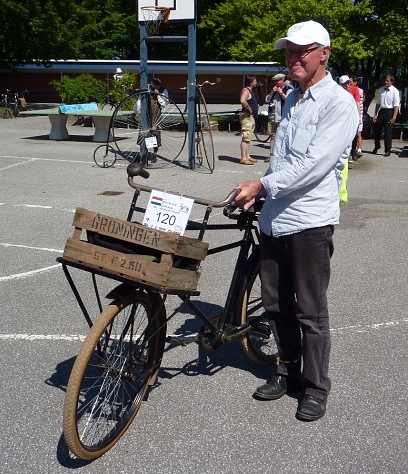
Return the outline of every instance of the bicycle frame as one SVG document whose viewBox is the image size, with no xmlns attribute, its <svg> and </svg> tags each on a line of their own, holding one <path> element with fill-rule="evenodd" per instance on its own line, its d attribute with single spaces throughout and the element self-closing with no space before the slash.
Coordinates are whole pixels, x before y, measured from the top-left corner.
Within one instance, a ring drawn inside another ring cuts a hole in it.
<svg viewBox="0 0 408 474">
<path fill-rule="evenodd" d="M 209 249 L 206 255 L 212 255 L 236 248 L 240 248 L 225 303 L 217 325 L 213 324 L 210 320 L 191 299 L 191 295 L 185 294 L 177 294 L 180 298 L 209 331 L 215 336 L 219 343 L 229 342 L 234 339 L 240 337 L 250 329 L 250 324 L 240 326 L 234 319 L 235 306 L 237 301 L 237 297 L 242 287 L 240 282 L 248 260 L 250 252 L 255 253 L 259 246 L 259 231 L 256 225 L 257 219 L 257 211 L 241 211 L 236 216 L 232 213 L 224 212 L 227 217 L 236 220 L 236 223 L 214 224 L 208 223 L 213 208 L 226 207 L 233 199 L 237 191 L 233 190 L 224 201 L 216 202 L 182 194 L 183 196 L 194 200 L 194 203 L 207 207 L 202 222 L 189 221 L 185 230 L 198 230 L 198 240 L 202 240 L 206 231 L 240 230 L 244 232 L 241 238 L 230 243 L 217 246 Z M 153 188 L 140 184 L 134 183 L 131 175 L 128 176 L 128 183 L 135 191 L 130 207 L 127 220 L 131 221 L 135 212 L 144 213 L 145 209 L 137 206 L 137 201 L 141 192 L 151 192 Z M 177 310 L 167 317 L 166 323 L 177 314 Z M 264 318 L 260 315 L 259 319 L 253 319 L 252 325 Z M 165 191 L 160 189 L 154 188 L 155 191 Z M 177 195 L 181 193 L 171 193 Z"/>
</svg>

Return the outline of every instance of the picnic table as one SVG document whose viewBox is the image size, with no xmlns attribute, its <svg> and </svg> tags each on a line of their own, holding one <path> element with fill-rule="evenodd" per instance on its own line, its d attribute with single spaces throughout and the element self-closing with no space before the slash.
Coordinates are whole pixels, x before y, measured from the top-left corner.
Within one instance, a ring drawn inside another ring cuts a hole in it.
<svg viewBox="0 0 408 474">
<path fill-rule="evenodd" d="M 92 117 L 95 128 L 93 139 L 94 142 L 107 142 L 110 138 L 110 121 L 114 110 L 104 110 L 93 107 L 84 107 L 84 104 L 78 104 L 78 106 L 75 105 L 71 106 L 62 106 L 51 108 L 26 111 L 19 112 L 22 115 L 29 115 L 34 116 L 36 115 L 43 116 L 47 115 L 49 117 L 51 128 L 48 139 L 60 141 L 69 139 L 69 134 L 67 128 L 68 115 L 74 115 L 80 117 Z"/>
</svg>

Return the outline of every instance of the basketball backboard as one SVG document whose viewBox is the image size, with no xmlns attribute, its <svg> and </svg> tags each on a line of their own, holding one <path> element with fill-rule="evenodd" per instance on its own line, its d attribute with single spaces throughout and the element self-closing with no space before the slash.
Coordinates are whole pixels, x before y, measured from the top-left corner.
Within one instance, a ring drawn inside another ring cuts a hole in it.
<svg viewBox="0 0 408 474">
<path fill-rule="evenodd" d="M 177 22 L 190 21 L 195 20 L 196 16 L 195 5 L 197 0 L 138 0 L 138 21 L 143 23 L 144 19 L 143 13 L 140 7 L 156 6 L 167 7 L 170 9 L 170 13 L 169 22 Z"/>
</svg>

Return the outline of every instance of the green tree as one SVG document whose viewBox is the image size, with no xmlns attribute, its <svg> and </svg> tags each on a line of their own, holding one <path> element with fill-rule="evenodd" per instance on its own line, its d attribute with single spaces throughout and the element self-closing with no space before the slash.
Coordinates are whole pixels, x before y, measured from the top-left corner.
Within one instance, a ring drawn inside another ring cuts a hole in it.
<svg viewBox="0 0 408 474">
<path fill-rule="evenodd" d="M 332 52 L 329 65 L 335 75 L 355 73 L 363 77 L 363 86 L 366 91 L 366 104 L 371 103 L 377 88 L 382 85 L 384 74 L 392 71 L 402 85 L 407 82 L 407 69 L 408 45 L 405 38 L 408 30 L 408 6 L 406 0 L 396 0 L 391 3 L 380 0 L 291 0 L 290 4 L 273 0 L 261 0 L 251 3 L 241 0 L 231 0 L 215 5 L 201 20 L 199 26 L 202 31 L 213 32 L 211 37 L 205 35 L 205 49 L 218 56 L 211 59 L 227 60 L 267 61 L 274 60 L 284 63 L 283 52 L 274 50 L 274 45 L 277 39 L 284 36 L 289 26 L 293 23 L 311 19 L 322 22 L 330 31 L 332 40 Z"/>
<path fill-rule="evenodd" d="M 8 68 L 27 62 L 36 62 L 47 63 L 52 59 L 107 59 L 132 57 L 138 50 L 138 40 L 135 48 L 134 39 L 138 33 L 138 27 L 135 15 L 136 8 L 135 3 L 123 0 L 114 1 L 110 0 L 101 1 L 93 0 L 74 1 L 70 0 L 29 0 L 1 0 L 0 5 L 0 15 L 2 19 L 2 27 L 0 31 L 0 66 Z"/>
<path fill-rule="evenodd" d="M 109 96 L 111 100 L 114 104 L 118 104 L 122 100 L 131 92 L 136 89 L 137 85 L 137 75 L 129 73 L 124 73 L 122 78 L 116 80 L 112 80 L 110 89 Z"/>
</svg>

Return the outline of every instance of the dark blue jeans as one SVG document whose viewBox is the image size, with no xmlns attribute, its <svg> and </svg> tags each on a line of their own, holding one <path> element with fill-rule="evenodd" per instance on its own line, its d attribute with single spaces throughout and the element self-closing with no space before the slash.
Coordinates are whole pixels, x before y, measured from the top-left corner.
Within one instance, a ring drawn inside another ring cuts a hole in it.
<svg viewBox="0 0 408 474">
<path fill-rule="evenodd" d="M 305 383 L 305 393 L 324 399 L 328 396 L 331 385 L 328 373 L 331 342 L 330 336 L 327 294 L 330 277 L 330 259 L 333 253 L 333 225 L 305 230 L 298 233 L 277 238 L 261 233 L 261 275 L 263 304 L 268 314 L 272 330 L 276 339 L 280 357 L 277 373 L 287 375 L 292 369 L 299 370 L 301 358 L 303 362 L 303 376 Z"/>
</svg>

